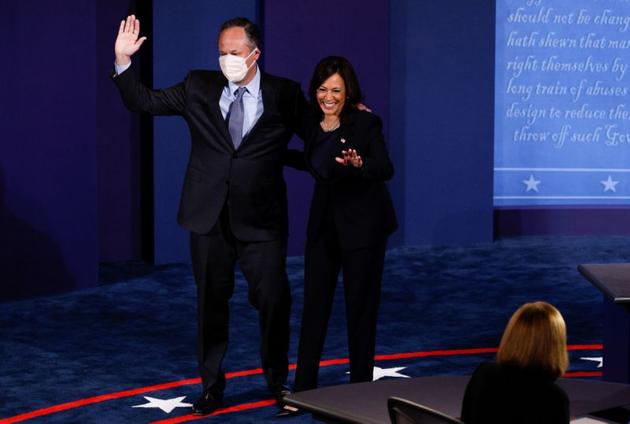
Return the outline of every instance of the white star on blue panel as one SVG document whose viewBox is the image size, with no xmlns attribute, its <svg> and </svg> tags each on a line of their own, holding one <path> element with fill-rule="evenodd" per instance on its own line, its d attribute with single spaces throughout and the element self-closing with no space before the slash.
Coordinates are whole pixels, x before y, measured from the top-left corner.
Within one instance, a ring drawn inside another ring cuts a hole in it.
<svg viewBox="0 0 630 424">
<path fill-rule="evenodd" d="M 620 182 L 612 180 L 611 176 L 609 175 L 607 180 L 601 181 L 600 182 L 604 187 L 604 192 L 610 191 L 615 192 L 616 192 L 616 185 Z"/>
<path fill-rule="evenodd" d="M 528 192 L 533 190 L 533 191 L 537 192 L 539 191 L 538 186 L 541 182 L 541 180 L 535 180 L 532 174 L 530 174 L 529 180 L 525 180 L 521 181 L 526 185 L 526 191 Z"/>
</svg>

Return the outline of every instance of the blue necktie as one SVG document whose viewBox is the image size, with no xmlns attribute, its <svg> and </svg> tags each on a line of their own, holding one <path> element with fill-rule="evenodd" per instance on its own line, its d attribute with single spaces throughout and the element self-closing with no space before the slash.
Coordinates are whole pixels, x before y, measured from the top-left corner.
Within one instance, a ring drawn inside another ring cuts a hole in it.
<svg viewBox="0 0 630 424">
<path fill-rule="evenodd" d="M 231 138 L 235 149 L 237 149 L 241 143 L 242 140 L 244 116 L 243 95 L 247 89 L 244 87 L 240 87 L 235 92 L 235 98 L 229 108 L 228 127 Z"/>
</svg>

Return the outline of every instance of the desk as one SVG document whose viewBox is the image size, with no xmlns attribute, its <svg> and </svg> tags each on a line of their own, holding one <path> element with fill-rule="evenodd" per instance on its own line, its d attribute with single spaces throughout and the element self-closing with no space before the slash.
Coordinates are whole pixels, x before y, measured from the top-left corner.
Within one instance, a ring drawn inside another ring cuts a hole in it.
<svg viewBox="0 0 630 424">
<path fill-rule="evenodd" d="M 464 391 L 469 378 L 468 376 L 437 376 L 408 379 L 387 380 L 370 383 L 346 384 L 290 394 L 285 399 L 287 404 L 312 412 L 314 417 L 328 422 L 366 424 L 390 424 L 387 408 L 387 399 L 392 396 L 404 398 L 430 407 L 456 417 L 460 414 Z M 578 417 L 584 416 L 591 412 L 622 405 L 630 404 L 630 385 L 606 382 L 574 379 L 559 379 L 558 383 L 566 392 L 570 400 L 571 416 Z"/>
<path fill-rule="evenodd" d="M 590 282 L 604 294 L 603 353 L 604 358 L 603 373 L 603 380 L 630 384 L 630 264 L 621 264 L 586 264 L 578 266 L 578 271 Z"/>
</svg>

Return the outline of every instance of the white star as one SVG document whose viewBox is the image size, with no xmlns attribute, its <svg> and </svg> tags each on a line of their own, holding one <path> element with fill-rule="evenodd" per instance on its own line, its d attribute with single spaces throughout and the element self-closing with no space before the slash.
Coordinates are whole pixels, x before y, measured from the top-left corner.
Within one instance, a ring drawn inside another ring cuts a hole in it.
<svg viewBox="0 0 630 424">
<path fill-rule="evenodd" d="M 131 406 L 134 408 L 158 408 L 167 413 L 172 412 L 175 408 L 182 407 L 191 407 L 192 405 L 188 403 L 182 403 L 181 401 L 187 397 L 185 396 L 164 400 L 145 396 L 143 397 L 150 403 L 139 405 Z"/>
<path fill-rule="evenodd" d="M 538 192 L 538 186 L 541 182 L 541 180 L 535 180 L 532 174 L 530 174 L 530 176 L 528 180 L 523 180 L 522 182 L 527 185 L 526 190 L 528 192 L 532 190 L 536 192 Z"/>
<path fill-rule="evenodd" d="M 609 175 L 607 180 L 599 182 L 604 185 L 604 192 L 610 191 L 615 192 L 616 192 L 616 188 L 614 187 L 620 182 L 618 181 L 613 181 L 610 175 Z"/>
<path fill-rule="evenodd" d="M 375 366 L 373 370 L 373 381 L 376 381 L 384 377 L 409 378 L 409 376 L 399 373 L 399 371 L 403 370 L 407 367 L 401 367 L 385 368 L 385 369 Z"/>
<path fill-rule="evenodd" d="M 603 364 L 603 357 L 582 357 L 579 359 L 587 361 L 598 362 L 597 368 L 602 368 Z"/>
</svg>

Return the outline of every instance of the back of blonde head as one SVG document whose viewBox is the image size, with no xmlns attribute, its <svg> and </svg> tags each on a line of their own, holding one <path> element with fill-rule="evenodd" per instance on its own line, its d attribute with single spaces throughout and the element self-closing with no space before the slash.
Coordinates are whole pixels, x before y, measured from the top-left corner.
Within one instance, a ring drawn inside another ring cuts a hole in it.
<svg viewBox="0 0 630 424">
<path fill-rule="evenodd" d="M 546 370 L 552 377 L 560 377 L 568 367 L 568 359 L 566 341 L 566 327 L 563 317 L 555 307 L 545 302 L 538 302 L 523 304 L 512 316 L 503 334 L 497 356 L 498 364 L 510 364 L 525 368 L 536 368 Z"/>
</svg>

